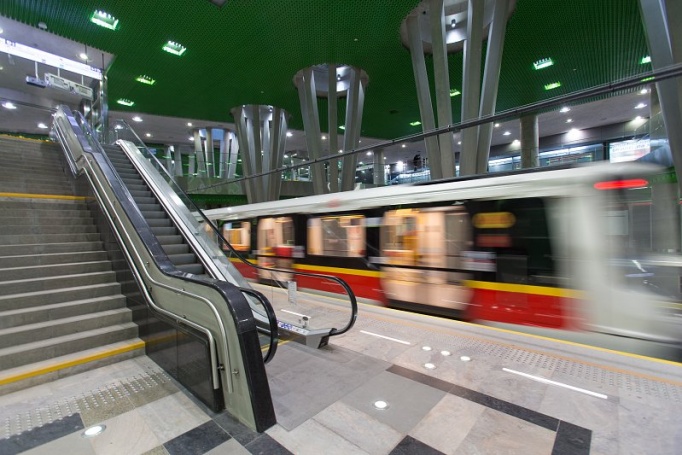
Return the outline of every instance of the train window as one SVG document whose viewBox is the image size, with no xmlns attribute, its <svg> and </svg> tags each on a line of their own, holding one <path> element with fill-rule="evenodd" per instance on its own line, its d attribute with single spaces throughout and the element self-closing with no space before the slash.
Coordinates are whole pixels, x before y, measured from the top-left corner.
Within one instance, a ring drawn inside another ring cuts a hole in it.
<svg viewBox="0 0 682 455">
<path fill-rule="evenodd" d="M 232 246 L 236 251 L 249 251 L 251 248 L 251 227 L 250 222 L 243 221 L 239 222 L 229 222 L 224 224 L 222 228 L 223 230 L 223 236 Z M 223 249 L 228 250 L 227 246 L 223 246 Z"/>
<path fill-rule="evenodd" d="M 386 213 L 382 233 L 382 253 L 386 258 L 388 264 L 397 265 L 416 265 L 417 259 L 417 242 L 419 218 L 419 211 L 412 209 L 400 209 L 392 211 Z"/>
<path fill-rule="evenodd" d="M 538 198 L 524 198 L 487 201 L 472 201 L 468 204 L 473 214 L 474 236 L 476 250 L 495 252 L 497 280 L 501 282 L 522 284 L 555 285 L 557 278 L 544 199 Z"/>
<path fill-rule="evenodd" d="M 294 243 L 294 233 L 293 222 L 290 217 L 278 217 L 274 218 L 264 218 L 259 220 L 258 225 L 258 246 L 260 254 L 265 255 L 287 255 L 278 253 L 279 250 L 288 250 L 293 249 Z"/>
<path fill-rule="evenodd" d="M 365 225 L 365 217 L 361 215 L 344 215 L 340 216 L 329 216 L 309 219 L 308 224 L 308 254 L 313 255 L 318 255 L 342 257 L 361 257 L 365 255 L 366 236 Z"/>
</svg>

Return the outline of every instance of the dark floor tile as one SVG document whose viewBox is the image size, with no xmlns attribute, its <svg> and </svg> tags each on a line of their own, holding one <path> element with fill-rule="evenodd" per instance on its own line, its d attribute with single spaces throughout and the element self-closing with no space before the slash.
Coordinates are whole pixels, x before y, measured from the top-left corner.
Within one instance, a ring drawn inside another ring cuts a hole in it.
<svg viewBox="0 0 682 455">
<path fill-rule="evenodd" d="M 246 445 L 260 436 L 260 434 L 252 430 L 232 416 L 226 412 L 223 412 L 214 416 L 213 420 L 233 438 L 238 441 L 242 445 Z"/>
<path fill-rule="evenodd" d="M 590 451 L 592 431 L 588 429 L 566 422 L 560 421 L 554 446 L 552 451 L 552 455 L 589 455 Z"/>
<path fill-rule="evenodd" d="M 13 455 L 39 446 L 50 442 L 75 432 L 81 431 L 85 428 L 79 414 L 74 414 L 55 421 L 11 437 L 7 439 L 0 439 L 0 454 L 5 455 Z"/>
<path fill-rule="evenodd" d="M 396 365 L 392 365 L 387 371 L 418 382 L 445 392 L 449 392 L 454 385 L 448 382 L 413 370 Z"/>
<path fill-rule="evenodd" d="M 170 455 L 201 455 L 232 438 L 222 428 L 212 421 L 209 421 L 165 443 L 164 446 Z"/>
<path fill-rule="evenodd" d="M 417 454 L 422 455 L 444 455 L 443 453 L 420 441 L 407 435 L 390 453 L 390 455 L 413 455 Z"/>
<path fill-rule="evenodd" d="M 255 455 L 293 455 L 292 453 L 267 434 L 264 433 L 244 447 L 252 454 Z"/>
</svg>

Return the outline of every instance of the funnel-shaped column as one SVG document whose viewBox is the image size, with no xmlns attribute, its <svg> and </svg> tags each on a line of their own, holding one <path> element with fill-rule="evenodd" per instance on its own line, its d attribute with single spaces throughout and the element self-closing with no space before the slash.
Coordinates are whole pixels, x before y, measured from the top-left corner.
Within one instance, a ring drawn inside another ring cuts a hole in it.
<svg viewBox="0 0 682 455">
<path fill-rule="evenodd" d="M 239 146 L 243 162 L 244 174 L 246 178 L 244 188 L 249 203 L 263 202 L 279 199 L 281 185 L 281 172 L 272 172 L 282 167 L 286 138 L 287 126 L 289 115 L 284 109 L 265 105 L 244 105 L 230 109 L 234 118 Z"/>
<path fill-rule="evenodd" d="M 424 0 L 406 17 L 401 27 L 401 36 L 404 45 L 410 49 L 423 131 L 427 131 L 452 124 L 452 100 L 459 100 L 461 95 L 461 121 L 494 114 L 506 22 L 515 6 L 516 0 Z M 462 146 L 460 175 L 477 173 L 477 165 L 486 169 L 492 131 L 489 126 L 468 128 L 462 131 Z M 425 146 L 432 179 L 455 176 L 454 144 L 451 133 L 425 138 Z M 463 73 L 461 86 L 451 85 L 448 72 L 448 54 L 463 51 Z M 432 53 L 436 101 L 435 117 L 424 53 Z M 482 41 L 486 33 L 488 42 L 482 88 L 480 72 L 482 57 Z"/>
<path fill-rule="evenodd" d="M 355 170 L 357 166 L 357 157 L 352 154 L 343 155 L 341 178 L 339 182 L 339 164 L 338 159 L 333 158 L 339 148 L 338 130 L 341 126 L 344 130 L 342 151 L 349 152 L 358 146 L 360 136 L 365 90 L 369 79 L 363 70 L 351 66 L 331 64 L 321 64 L 301 70 L 294 76 L 294 83 L 299 91 L 300 100 L 308 151 L 311 159 L 316 160 L 326 157 L 331 159 L 326 163 L 317 163 L 311 166 L 314 192 L 320 194 L 331 192 L 352 190 L 355 185 Z M 322 138 L 317 98 L 328 98 L 328 138 L 326 149 Z M 338 115 L 338 100 L 341 96 L 346 98 L 345 123 L 339 126 Z"/>
</svg>

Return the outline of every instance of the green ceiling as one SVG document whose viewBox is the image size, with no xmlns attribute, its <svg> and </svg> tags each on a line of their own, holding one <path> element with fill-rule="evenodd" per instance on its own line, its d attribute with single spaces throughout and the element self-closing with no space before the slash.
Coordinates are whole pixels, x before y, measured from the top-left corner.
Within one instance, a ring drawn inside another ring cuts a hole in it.
<svg viewBox="0 0 682 455">
<path fill-rule="evenodd" d="M 366 70 L 370 80 L 366 93 L 362 135 L 372 137 L 393 138 L 420 131 L 418 127 L 409 127 L 409 122 L 420 118 L 409 52 L 402 46 L 398 32 L 402 19 L 420 2 L 411 0 L 230 0 L 221 10 L 206 0 L 0 0 L 0 14 L 28 24 L 48 23 L 49 31 L 117 55 L 109 72 L 110 108 L 144 113 L 219 121 L 232 121 L 229 110 L 239 104 L 273 104 L 291 112 L 290 128 L 303 129 L 299 101 L 292 79 L 297 70 L 316 64 L 331 62 L 354 65 Z M 519 0 L 508 24 L 497 107 L 498 111 L 649 71 L 650 67 L 638 62 L 648 53 L 637 0 Z M 92 24 L 89 19 L 95 9 L 105 10 L 121 21 L 116 32 Z M 462 53 L 449 56 L 451 87 L 461 89 Z M 186 45 L 187 52 L 180 58 L 160 50 L 169 39 Z M 556 64 L 546 69 L 534 72 L 531 62 L 549 56 Z M 156 78 L 156 86 L 146 86 L 134 80 L 140 73 Z M 120 97 L 136 101 L 131 109 L 113 103 Z M 542 85 L 560 79 L 562 87 L 548 92 Z M 453 99 L 454 120 L 459 119 L 459 96 Z"/>
</svg>

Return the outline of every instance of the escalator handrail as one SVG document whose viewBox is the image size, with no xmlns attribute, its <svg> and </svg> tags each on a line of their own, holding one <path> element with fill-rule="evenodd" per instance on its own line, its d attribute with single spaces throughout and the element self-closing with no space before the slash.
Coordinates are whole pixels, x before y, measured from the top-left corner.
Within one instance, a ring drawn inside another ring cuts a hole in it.
<svg viewBox="0 0 682 455">
<path fill-rule="evenodd" d="M 244 300 L 239 303 L 235 296 L 230 296 L 237 287 L 229 283 L 199 278 L 176 269 L 170 261 L 153 234 L 150 227 L 133 201 L 132 197 L 118 175 L 113 169 L 113 166 L 97 141 L 89 142 L 81 126 L 87 130 L 87 122 L 78 122 L 67 106 L 60 107 L 71 125 L 84 153 L 90 154 L 99 165 L 113 190 L 117 195 L 119 203 L 142 239 L 148 253 L 160 271 L 165 275 L 185 281 L 189 281 L 212 287 L 222 295 L 233 320 L 239 336 L 248 331 L 255 330 L 255 322 L 249 306 L 241 292 L 237 293 Z M 175 320 L 183 322 L 204 332 L 210 334 L 209 329 L 172 312 L 154 305 L 155 309 Z M 194 296 L 208 305 L 219 322 L 220 318 L 213 302 L 200 296 Z M 216 362 L 212 367 L 214 386 L 220 366 Z M 227 342 L 227 336 L 224 325 L 219 324 L 223 344 Z M 228 388 L 231 387 L 231 375 L 226 375 Z"/>
<path fill-rule="evenodd" d="M 267 363 L 273 359 L 276 352 L 278 344 L 278 324 L 275 311 L 268 299 L 260 292 L 249 288 L 239 288 L 241 292 L 252 296 L 262 304 L 266 312 L 268 319 L 270 329 L 270 340 L 267 354 L 264 358 L 264 363 Z"/>
<path fill-rule="evenodd" d="M 305 272 L 265 267 L 254 264 L 247 259 L 228 242 L 217 227 L 190 198 L 175 181 L 155 155 L 150 152 L 142 140 L 126 121 L 122 120 L 116 120 L 116 122 L 125 125 L 128 131 L 133 134 L 140 145 L 146 149 L 146 156 L 154 161 L 156 169 L 160 172 L 165 173 L 167 181 L 172 182 L 173 188 L 181 197 L 182 201 L 188 201 L 191 205 L 189 209 L 193 212 L 198 214 L 206 225 L 210 226 L 215 235 L 223 244 L 227 246 L 231 253 L 239 260 L 246 265 L 255 269 L 270 272 L 278 272 L 290 274 L 334 281 L 342 287 L 350 299 L 351 310 L 351 314 L 347 323 L 342 329 L 332 328 L 330 330 L 329 335 L 340 335 L 349 331 L 354 325 L 357 319 L 358 308 L 357 299 L 354 293 L 348 284 L 342 279 L 338 277 L 330 275 Z"/>
</svg>

